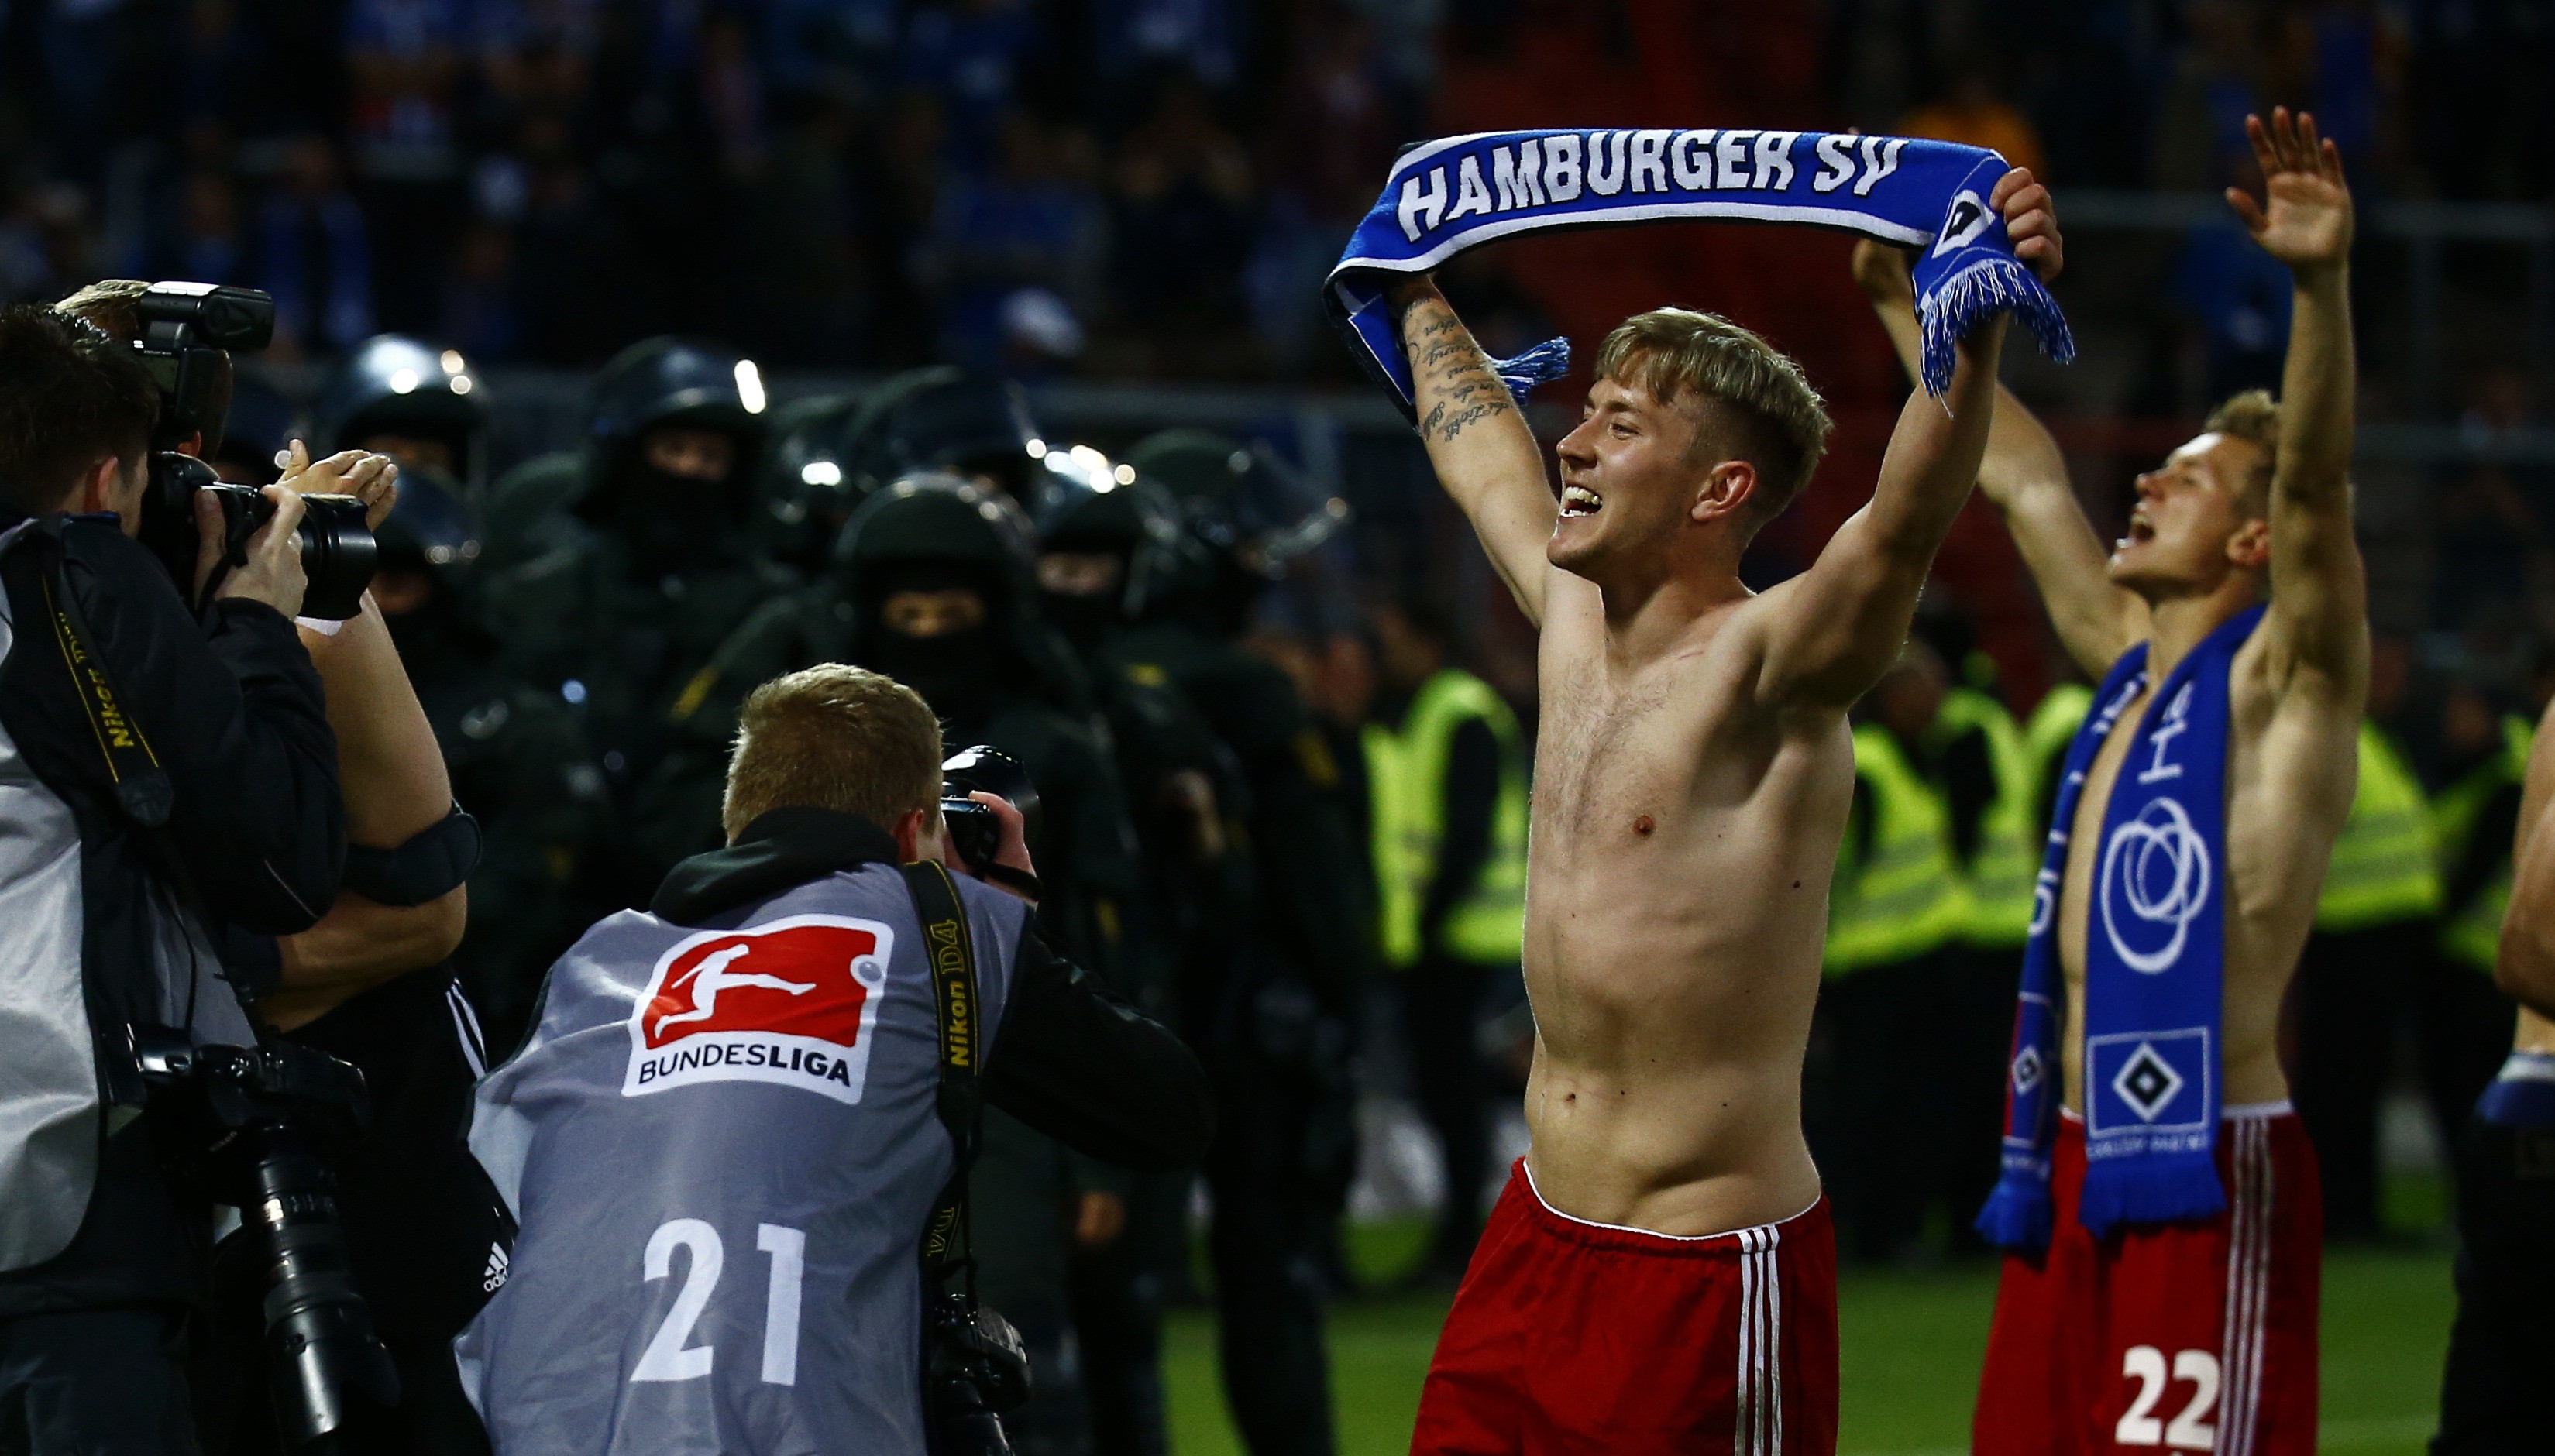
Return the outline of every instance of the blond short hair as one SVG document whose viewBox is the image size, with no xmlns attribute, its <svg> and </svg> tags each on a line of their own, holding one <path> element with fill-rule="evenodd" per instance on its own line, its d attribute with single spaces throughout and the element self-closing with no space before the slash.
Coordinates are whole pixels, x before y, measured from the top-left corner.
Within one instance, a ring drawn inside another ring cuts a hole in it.
<svg viewBox="0 0 2555 1456">
<path fill-rule="evenodd" d="M 2240 500 L 2245 510 L 2256 516 L 2268 514 L 2268 485 L 2276 467 L 2278 448 L 2279 405 L 2267 390 L 2255 389 L 2239 393 L 2217 406 L 2204 422 L 2204 432 L 2223 434 L 2247 440 L 2260 447 L 2264 458 L 2253 479 L 2248 482 Z"/>
<path fill-rule="evenodd" d="M 941 790 L 941 733 L 937 719 L 918 693 L 885 675 L 843 664 L 822 664 L 761 683 L 745 700 L 729 765 L 721 824 L 731 842 L 760 815 L 784 807 L 814 807 L 852 814 L 891 831 L 906 814 L 935 805 Z"/>
<path fill-rule="evenodd" d="M 1595 377 L 1645 392 L 1662 404 L 1673 405 L 1688 394 L 1718 406 L 1724 427 L 1716 431 L 1698 424 L 1697 448 L 1716 447 L 1755 466 L 1759 480 L 1751 519 L 1760 526 L 1783 510 L 1812 476 L 1833 426 L 1822 400 L 1796 364 L 1751 330 L 1715 314 L 1670 305 L 1631 316 L 1609 333 L 1598 353 Z"/>
</svg>

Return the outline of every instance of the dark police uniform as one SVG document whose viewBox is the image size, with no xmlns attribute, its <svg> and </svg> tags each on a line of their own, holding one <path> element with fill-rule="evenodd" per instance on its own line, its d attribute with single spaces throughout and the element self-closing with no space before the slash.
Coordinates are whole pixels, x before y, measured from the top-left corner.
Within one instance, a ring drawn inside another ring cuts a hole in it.
<svg viewBox="0 0 2555 1456">
<path fill-rule="evenodd" d="M 621 816 L 616 834 L 592 850 L 614 903 L 643 903 L 669 866 L 698 846 L 696 825 L 670 818 L 647 790 L 653 773 L 681 737 L 679 721 L 704 691 L 695 680 L 718 649 L 753 612 L 797 584 L 794 572 L 762 556 L 747 527 L 762 434 L 760 391 L 744 394 L 745 362 L 711 349 L 661 339 L 634 346 L 606 366 L 597 381 L 590 444 L 580 459 L 530 461 L 498 484 L 490 504 L 493 570 L 487 592 L 488 623 L 505 647 L 509 668 L 577 707 Z M 738 456 L 723 483 L 664 476 L 644 458 L 644 437 L 655 427 L 707 427 L 731 434 Z"/>
<path fill-rule="evenodd" d="M 1333 1448 L 1322 1309 L 1322 1255 L 1332 1214 L 1352 1173 L 1355 1153 L 1349 1035 L 1367 957 L 1361 861 L 1339 802 L 1342 776 L 1325 739 L 1281 669 L 1234 645 L 1267 584 L 1259 533 L 1241 498 L 1268 485 L 1265 460 L 1227 437 L 1179 429 L 1141 440 L 1126 456 L 1139 475 L 1161 483 L 1182 514 L 1187 563 L 1138 623 L 1110 636 L 1100 659 L 1121 673 L 1161 676 L 1194 704 L 1234 757 L 1248 789 L 1246 905 L 1190 945 L 1179 993 L 1183 1029 L 1216 1079 L 1221 1135 L 1205 1165 L 1214 1210 L 1208 1248 L 1216 1281 L 1224 1384 L 1236 1421 L 1254 1456 L 1328 1452 Z"/>
</svg>

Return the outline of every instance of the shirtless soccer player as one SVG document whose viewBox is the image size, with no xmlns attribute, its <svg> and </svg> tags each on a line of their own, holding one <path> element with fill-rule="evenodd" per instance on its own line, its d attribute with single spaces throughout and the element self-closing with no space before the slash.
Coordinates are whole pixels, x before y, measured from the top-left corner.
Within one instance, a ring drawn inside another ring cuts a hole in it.
<svg viewBox="0 0 2555 1456">
<path fill-rule="evenodd" d="M 1422 1396 L 1416 1452 L 1825 1453 L 1833 1450 L 1837 1389 L 1833 1239 L 1799 1124 L 1800 1071 L 1818 979 L 1828 887 L 1855 779 L 1846 710 L 1899 655 L 1931 558 L 1967 495 L 1989 433 L 2002 315 L 1964 342 L 1947 396 L 1907 402 L 1873 493 L 1807 572 L 1759 596 L 1740 583 L 1741 551 L 1811 475 L 1830 424 L 1799 369 L 1753 334 L 1715 316 L 1667 307 L 1628 319 L 1604 343 L 1583 422 L 1560 444 L 1558 505 L 1534 437 L 1470 334 L 1430 284 L 1414 280 L 1395 295 L 1430 461 L 1540 637 L 1541 747 L 1533 796 L 1523 963 L 1538 1029 L 1525 1105 L 1532 1144 L 1495 1209 L 1446 1323 Z M 2044 189 L 2015 170 L 1992 192 L 2023 261 L 2054 276 L 2062 247 Z"/>
<path fill-rule="evenodd" d="M 2320 1216 L 2314 1157 L 2288 1097 L 2275 1046 L 2280 1005 L 2312 920 L 2330 850 L 2352 800 L 2369 658 L 2365 584 L 2346 476 L 2352 441 L 2354 369 L 2346 271 L 2354 214 L 2337 156 L 2305 115 L 2248 124 L 2267 184 L 2267 207 L 2235 190 L 2229 198 L 2257 243 L 2292 271 L 2295 301 L 2280 402 L 2241 395 L 2138 484 L 2128 533 L 2107 555 L 2087 525 L 2050 436 L 2010 396 L 2001 399 L 1979 486 L 2004 515 L 2072 658 L 2098 681 L 2141 645 L 2146 667 L 2095 706 L 2119 714 L 2087 767 L 2066 841 L 2055 931 L 2066 1001 L 2058 1041 L 2064 1111 L 2053 1141 L 2047 1250 L 2008 1258 L 1976 1414 L 1972 1448 L 1983 1456 L 2213 1451 L 2220 1456 L 2305 1456 L 2314 1449 Z M 2090 1228 L 2088 1144 L 2101 1163 L 2124 1133 L 2143 1147 L 2185 1115 L 2196 1119 L 2214 1075 L 2220 1111 L 2211 1153 L 2225 1211 L 2165 1222 L 2125 1215 L 2099 1238 Z M 2154 994 L 2199 970 L 2179 953 L 2199 942 L 2223 945 L 2216 1023 L 2216 1062 L 2175 1069 L 2140 1048 L 2168 1037 L 2105 1036 L 2087 997 L 2089 958 L 2129 965 L 2123 996 Z M 2192 688 L 2178 689 L 2151 726 L 2155 683 L 2239 640 L 2222 669 L 2223 844 L 2210 847 L 2204 823 L 2218 808 L 2160 796 L 2204 770 L 2193 752 L 2211 736 Z M 1915 344 L 1902 272 L 1880 254 L 1859 252 L 1856 266 L 1908 361 Z M 2117 796 L 2171 810 L 2106 824 Z M 2223 897 L 2223 933 L 2189 921 L 2212 893 Z M 2033 1094 L 2038 1064 L 2017 1052 L 2013 1099 Z"/>
</svg>

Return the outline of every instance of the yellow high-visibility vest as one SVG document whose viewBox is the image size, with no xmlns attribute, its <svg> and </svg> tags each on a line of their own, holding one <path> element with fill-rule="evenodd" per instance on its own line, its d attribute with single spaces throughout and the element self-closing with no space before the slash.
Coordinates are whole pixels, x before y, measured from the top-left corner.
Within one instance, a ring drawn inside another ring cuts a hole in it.
<svg viewBox="0 0 2555 1456">
<path fill-rule="evenodd" d="M 1488 726 L 1500 746 L 1500 773 L 1489 853 L 1469 894 L 1449 910 L 1440 928 L 1441 949 L 1466 961 L 1515 961 L 1521 951 L 1528 799 L 1522 733 L 1514 713 L 1488 684 L 1467 672 L 1442 668 L 1421 687 L 1398 728 L 1370 723 L 1362 732 L 1372 813 L 1372 849 L 1377 875 L 1380 948 L 1387 966 L 1402 970 L 1422 956 L 1422 904 L 1437 867 L 1444 834 L 1444 791 L 1455 730 L 1477 719 Z"/>
<path fill-rule="evenodd" d="M 2464 857 L 2487 806 L 2498 791 L 2523 784 L 2533 739 L 2533 725 L 2515 715 L 2503 718 L 2503 751 L 2442 790 L 2431 802 L 2432 839 L 2438 856 L 2438 874 L 2443 887 Z M 2446 907 L 2438 944 L 2450 956 L 2490 976 L 2494 968 L 2501 926 L 2511 894 L 2513 871 L 2510 844 L 2493 846 L 2498 858 L 2496 872 L 2463 904 Z"/>
<path fill-rule="evenodd" d="M 2022 728 L 2023 743 L 2033 776 L 2033 819 L 2036 833 L 2035 856 L 2041 852 L 2049 826 L 2041 817 L 2054 804 L 2054 788 L 2072 741 L 2092 707 L 2095 693 L 2091 686 L 2073 681 L 2054 685 L 2037 704 Z"/>
<path fill-rule="evenodd" d="M 1929 736 L 1942 743 L 1975 729 L 1986 738 L 1996 792 L 1982 815 L 1977 848 L 1964 873 L 1967 909 L 1961 939 L 1974 946 L 1989 949 L 2020 947 L 2026 940 L 2033 908 L 2040 842 L 2033 832 L 2035 778 L 2020 727 L 1995 695 L 1972 687 L 1953 687 L 1947 692 Z"/>
<path fill-rule="evenodd" d="M 2314 922 L 2318 931 L 2347 931 L 2428 916 L 2439 911 L 2442 892 L 2441 868 L 2432 844 L 2431 806 L 2420 783 L 2389 736 L 2373 722 L 2365 720 L 2359 732 L 2357 788 L 2345 826 L 2335 844 Z"/>
<path fill-rule="evenodd" d="M 1950 839 L 1948 810 L 1939 792 L 1918 774 L 1892 736 L 1878 724 L 1865 724 L 1853 731 L 1858 790 L 1871 796 L 1868 844 L 1843 843 L 1831 896 L 1823 971 L 1831 977 L 1910 958 L 1940 948 L 1962 932 L 1968 916 L 1967 895 L 1958 873 Z"/>
</svg>

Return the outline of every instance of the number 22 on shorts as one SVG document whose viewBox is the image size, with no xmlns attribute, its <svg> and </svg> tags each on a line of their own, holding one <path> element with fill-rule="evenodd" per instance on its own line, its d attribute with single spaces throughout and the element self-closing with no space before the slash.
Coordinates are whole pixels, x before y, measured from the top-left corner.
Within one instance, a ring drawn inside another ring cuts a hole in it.
<svg viewBox="0 0 2555 1456">
<path fill-rule="evenodd" d="M 645 1249 L 643 1273 L 651 1282 L 670 1276 L 672 1253 L 678 1246 L 689 1252 L 685 1277 L 664 1321 L 647 1344 L 629 1379 L 632 1383 L 688 1381 L 709 1376 L 716 1351 L 709 1345 L 687 1346 L 692 1330 L 711 1299 L 724 1268 L 724 1249 L 716 1229 L 704 1220 L 685 1218 L 669 1221 L 655 1229 Z M 805 1232 L 775 1224 L 759 1224 L 757 1248 L 771 1257 L 760 1379 L 766 1384 L 794 1386 L 804 1266 Z"/>
<path fill-rule="evenodd" d="M 2115 1428 L 2115 1442 L 2121 1446 L 2162 1446 L 2177 1450 L 2209 1451 L 2215 1446 L 2216 1430 L 2209 1421 L 2220 1395 L 2221 1373 L 2218 1358 L 2206 1350 L 2188 1349 L 2175 1353 L 2170 1366 L 2170 1380 L 2191 1383 L 2195 1389 L 2180 1412 L 2168 1424 L 2154 1415 L 2168 1386 L 2168 1366 L 2164 1354 L 2155 1346 L 2139 1345 L 2125 1351 L 2123 1377 L 2138 1382 L 2139 1390 Z"/>
</svg>

